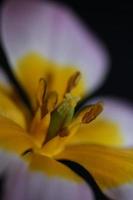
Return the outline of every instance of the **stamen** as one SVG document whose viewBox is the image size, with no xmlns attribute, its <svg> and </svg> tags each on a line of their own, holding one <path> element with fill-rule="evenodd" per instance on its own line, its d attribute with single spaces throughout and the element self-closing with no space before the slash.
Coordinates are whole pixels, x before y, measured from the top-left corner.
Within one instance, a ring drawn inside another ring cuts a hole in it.
<svg viewBox="0 0 133 200">
<path fill-rule="evenodd" d="M 82 123 L 89 123 L 97 117 L 103 110 L 103 106 L 101 102 L 99 102 L 93 105 L 90 105 L 88 108 L 88 110 L 84 115 L 82 119 Z"/>
<path fill-rule="evenodd" d="M 66 93 L 70 93 L 78 84 L 81 78 L 81 73 L 78 71 L 74 73 L 70 78 L 68 82 L 68 86 L 66 92 Z"/>
<path fill-rule="evenodd" d="M 41 78 L 39 81 L 38 90 L 37 88 L 37 93 L 36 97 L 38 106 L 41 107 L 42 107 L 42 106 L 44 103 L 45 95 L 46 97 L 47 84 L 44 78 Z"/>
<path fill-rule="evenodd" d="M 55 108 L 57 104 L 58 100 L 58 96 L 57 92 L 53 91 L 54 92 L 50 92 L 47 98 L 47 103 L 46 104 L 48 105 L 46 105 L 48 112 L 52 112 Z"/>
</svg>

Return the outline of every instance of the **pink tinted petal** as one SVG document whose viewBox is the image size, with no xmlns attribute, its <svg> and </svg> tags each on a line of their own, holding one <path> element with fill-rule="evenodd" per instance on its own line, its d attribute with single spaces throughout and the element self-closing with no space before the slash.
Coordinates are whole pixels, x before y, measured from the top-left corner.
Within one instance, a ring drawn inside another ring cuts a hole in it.
<svg viewBox="0 0 133 200">
<path fill-rule="evenodd" d="M 0 176 L 3 176 L 4 180 L 3 196 L 2 195 L 3 200 L 25 200 L 23 199 L 28 200 L 26 196 L 27 196 L 28 188 L 27 189 L 28 174 L 26 165 L 21 161 L 18 157 L 8 153 L 8 154 L 2 151 L 0 151 Z"/>
<path fill-rule="evenodd" d="M 6 185 L 4 189 L 5 190 L 4 193 L 4 200 L 19 200 L 17 199 L 22 200 L 28 200 L 28 181 L 29 175 L 25 168 L 26 167 L 22 165 L 18 166 L 13 166 L 15 165 L 11 166 L 15 169 L 9 169 L 9 175 L 7 172 L 7 176 Z"/>
<path fill-rule="evenodd" d="M 132 146 L 133 144 L 133 110 L 133 105 L 125 101 L 119 100 L 121 99 L 117 99 L 109 98 L 111 99 L 106 99 L 104 100 L 105 108 L 103 113 L 103 117 L 107 119 L 111 120 L 117 123 L 119 127 L 121 133 L 124 140 L 124 145 Z"/>
<path fill-rule="evenodd" d="M 101 113 L 97 119 L 97 120 L 101 119 L 110 121 L 115 123 L 119 129 L 119 133 L 120 133 L 123 139 L 122 147 L 123 146 L 132 146 L 133 144 L 133 104 L 129 103 L 129 102 L 118 98 L 112 97 L 99 97 L 96 99 L 91 101 L 93 102 L 93 103 L 98 101 L 102 101 L 103 103 L 103 108 L 104 108 L 102 113 Z M 88 103 L 90 103 L 89 101 Z"/>
<path fill-rule="evenodd" d="M 3 197 L 2 195 L 3 200 L 41 200 L 45 199 L 52 200 L 58 199 L 69 200 L 94 200 L 93 195 L 91 189 L 85 184 L 81 184 L 70 182 L 69 181 L 57 178 L 51 178 L 40 173 L 35 173 L 28 171 L 27 165 L 21 160 L 17 157 L 10 154 L 7 154 L 3 152 L 0 152 L 0 178 L 2 175 L 5 179 L 3 191 Z"/>
<path fill-rule="evenodd" d="M 32 184 L 31 182 L 32 188 L 32 192 L 30 189 L 30 193 L 31 197 L 38 197 L 40 199 L 45 199 L 45 198 L 49 200 L 59 199 L 68 200 L 79 200 L 83 199 L 87 200 L 87 199 L 91 200 L 94 199 L 92 193 L 92 192 L 89 187 L 84 184 L 84 185 L 77 184 L 63 180 L 59 179 L 61 180 L 55 178 L 53 179 L 46 177 L 45 176 L 45 180 L 41 174 L 40 173 L 40 178 L 39 175 L 32 175 Z M 38 178 L 39 176 L 39 180 Z M 34 189 L 35 187 L 35 191 Z M 33 198 L 35 199 L 37 198 Z"/>
<path fill-rule="evenodd" d="M 86 85 L 86 90 L 92 91 L 94 89 L 99 86 L 104 79 L 106 74 L 108 71 L 108 66 L 109 58 L 105 47 L 104 46 L 91 31 L 87 29 L 73 13 L 72 11 L 65 7 L 58 4 L 49 2 L 50 1 L 32 0 L 29 1 L 25 0 L 7 0 L 4 6 L 2 16 L 2 38 L 12 65 L 15 65 L 17 59 L 29 52 L 37 52 L 47 58 L 62 64 L 75 66 L 79 70 L 81 71 L 84 77 Z"/>
<path fill-rule="evenodd" d="M 116 199 L 125 200 L 132 200 L 133 198 L 133 184 L 128 184 L 124 185 L 120 187 L 116 188 L 106 191 L 106 194 L 113 199 L 114 199 L 118 200 Z"/>
</svg>

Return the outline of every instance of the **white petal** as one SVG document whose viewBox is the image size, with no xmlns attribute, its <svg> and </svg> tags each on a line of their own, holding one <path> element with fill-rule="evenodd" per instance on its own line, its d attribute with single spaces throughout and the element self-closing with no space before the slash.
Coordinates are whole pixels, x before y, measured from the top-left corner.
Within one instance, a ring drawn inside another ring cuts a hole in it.
<svg viewBox="0 0 133 200">
<path fill-rule="evenodd" d="M 91 91 L 96 88 L 100 86 L 104 79 L 108 69 L 109 58 L 105 47 L 97 38 L 94 34 L 85 27 L 74 15 L 72 11 L 67 8 L 57 4 L 48 2 L 32 0 L 28 1 L 24 0 L 8 0 L 3 9 L 2 20 L 2 36 L 5 47 L 12 65 L 15 65 L 17 59 L 29 52 L 38 52 L 46 58 L 57 62 L 61 64 L 76 66 L 82 73 L 84 77 L 87 86 L 87 90 Z"/>
<path fill-rule="evenodd" d="M 32 192 L 30 189 L 31 200 L 33 197 L 39 197 L 39 199 L 45 199 L 45 198 L 49 200 L 60 199 L 67 200 L 71 200 L 75 199 L 78 200 L 83 199 L 87 200 L 87 198 L 91 200 L 93 199 L 93 197 L 90 189 L 87 188 L 88 192 L 86 192 L 86 186 L 84 185 L 79 185 L 72 183 L 70 183 L 64 180 L 53 179 L 49 179 L 48 177 L 43 178 L 41 174 L 40 177 L 40 179 L 37 179 L 37 175 L 34 174 L 34 177 L 32 174 L 32 184 L 31 182 L 32 188 Z"/>
<path fill-rule="evenodd" d="M 45 174 L 29 172 L 27 168 L 27 165 L 23 162 L 17 157 L 10 154 L 5 154 L 4 152 L 0 152 L 0 177 L 4 177 L 5 179 L 3 190 L 3 197 L 2 195 L 3 200 L 33 200 L 44 199 L 53 200 L 57 199 L 70 200 L 83 200 L 81 199 L 88 200 L 94 200 L 93 195 L 91 189 L 85 184 L 73 183 L 62 179 L 49 177 L 44 175 Z"/>
<path fill-rule="evenodd" d="M 103 111 L 100 115 L 97 120 L 99 120 L 101 119 L 110 121 L 117 125 L 118 129 L 119 129 L 119 133 L 120 133 L 123 139 L 123 143 L 122 146 L 132 146 L 133 144 L 133 105 L 130 103 L 121 99 L 116 98 L 112 97 L 99 97 L 96 99 L 91 101 L 94 102 L 92 103 L 99 101 L 99 100 L 103 102 Z M 95 124 L 95 121 L 94 122 Z"/>
<path fill-rule="evenodd" d="M 20 164 L 22 162 L 15 156 L 13 156 L 9 154 L 5 153 L 2 151 L 0 151 L 0 177 L 5 171 L 6 170 L 9 168 L 9 170 L 11 166 L 15 164 L 16 166 Z"/>
<path fill-rule="evenodd" d="M 113 199 L 128 200 L 132 200 L 133 198 L 133 184 L 127 184 L 125 185 L 124 185 L 120 187 L 111 189 L 107 191 L 106 192 L 106 193 L 109 197 Z"/>
</svg>

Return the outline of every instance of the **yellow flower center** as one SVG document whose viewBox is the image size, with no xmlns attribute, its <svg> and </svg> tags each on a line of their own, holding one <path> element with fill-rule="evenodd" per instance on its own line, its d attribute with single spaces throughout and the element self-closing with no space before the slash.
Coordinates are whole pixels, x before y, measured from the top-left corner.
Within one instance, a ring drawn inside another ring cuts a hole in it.
<svg viewBox="0 0 133 200">
<path fill-rule="evenodd" d="M 93 120 L 102 110 L 102 105 L 99 103 L 95 105 L 88 107 L 80 112 L 80 114 L 75 118 L 74 119 L 74 114 L 75 108 L 80 98 L 76 97 L 71 94 L 72 90 L 76 87 L 80 79 L 80 73 L 76 72 L 68 79 L 68 83 L 66 93 L 64 93 L 64 96 L 61 102 L 58 101 L 58 92 L 54 91 L 49 92 L 46 80 L 42 78 L 40 79 L 38 89 L 36 95 L 36 104 L 37 106 L 35 114 L 31 124 L 30 131 L 29 131 L 32 136 L 35 143 L 37 147 L 35 150 L 41 154 L 49 156 L 53 156 L 60 152 L 64 147 L 69 139 L 78 129 L 82 123 L 87 123 Z"/>
<path fill-rule="evenodd" d="M 80 125 L 87 122 L 87 116 L 84 116 L 84 119 L 82 120 L 83 115 L 79 121 L 75 119 L 74 115 L 75 107 L 80 99 L 84 95 L 85 89 L 85 85 L 80 72 L 75 70 L 75 66 L 68 66 L 70 65 L 63 66 L 54 62 L 48 60 L 35 53 L 29 53 L 18 60 L 17 65 L 17 69 L 16 73 L 22 85 L 26 90 L 30 98 L 35 113 L 31 123 L 30 127 L 28 127 L 28 131 L 30 135 L 33 139 L 37 147 L 33 150 L 43 154 L 50 156 L 54 156 L 58 152 L 62 150 L 71 136 L 79 129 Z M 94 115 L 98 115 L 98 112 L 96 111 Z M 92 116 L 92 113 L 88 114 Z"/>
<path fill-rule="evenodd" d="M 75 71 L 74 67 L 67 66 L 63 67 L 61 66 L 57 66 L 56 64 L 46 60 L 40 56 L 34 53 L 30 53 L 18 61 L 18 68 L 17 74 L 22 84 L 27 90 L 28 94 L 30 94 L 31 101 L 35 110 L 35 114 L 32 121 L 28 131 L 32 137 L 37 147 L 32 151 L 36 151 L 41 154 L 49 156 L 53 156 L 62 151 L 70 137 L 76 133 L 82 123 L 88 123 L 96 117 L 102 110 L 102 106 L 100 103 L 94 106 L 91 106 L 83 111 L 76 117 L 74 116 L 75 108 L 78 102 L 84 93 L 84 87 L 83 80 L 79 71 Z M 41 75 L 44 74 L 44 77 Z"/>
<path fill-rule="evenodd" d="M 21 82 L 22 85 L 30 96 L 30 99 L 33 105 L 34 108 L 36 103 L 34 98 L 35 94 L 35 90 L 37 92 L 38 82 L 42 76 L 46 80 L 47 84 L 47 88 L 49 91 L 56 91 L 58 94 L 58 100 L 61 101 L 65 93 L 71 90 L 72 90 L 71 86 L 74 86 L 80 77 L 80 75 L 78 71 L 75 77 L 75 74 L 74 77 L 72 76 L 75 72 L 76 67 L 74 66 L 58 64 L 50 60 L 46 59 L 40 55 L 36 53 L 29 53 L 17 60 L 17 68 L 16 66 L 17 71 L 16 71 L 18 78 Z M 82 79 L 81 77 L 80 82 L 77 86 L 78 87 L 74 87 L 72 93 L 74 96 L 78 94 L 78 95 L 82 97 L 84 95 L 85 91 L 85 85 L 83 77 Z M 69 79 L 69 83 L 68 85 L 68 81 Z"/>
</svg>

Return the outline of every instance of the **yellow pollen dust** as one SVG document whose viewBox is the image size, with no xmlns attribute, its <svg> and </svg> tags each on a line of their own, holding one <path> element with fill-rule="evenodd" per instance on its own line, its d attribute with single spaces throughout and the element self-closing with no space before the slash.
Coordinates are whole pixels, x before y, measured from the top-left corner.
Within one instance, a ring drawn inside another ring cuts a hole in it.
<svg viewBox="0 0 133 200">
<path fill-rule="evenodd" d="M 39 81 L 37 92 L 36 97 L 38 106 L 42 107 L 43 103 L 44 105 L 45 94 L 46 96 L 47 84 L 46 82 L 42 77 Z"/>
</svg>

